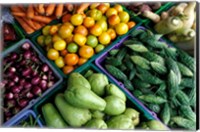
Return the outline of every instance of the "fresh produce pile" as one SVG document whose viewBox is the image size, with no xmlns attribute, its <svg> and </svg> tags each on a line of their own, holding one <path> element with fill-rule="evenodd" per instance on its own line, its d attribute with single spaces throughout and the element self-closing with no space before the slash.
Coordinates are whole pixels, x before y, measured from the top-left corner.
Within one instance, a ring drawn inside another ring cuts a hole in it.
<svg viewBox="0 0 200 132">
<path fill-rule="evenodd" d="M 44 48 L 47 52 L 47 58 L 55 62 L 57 67 L 61 68 L 64 74 L 67 74 L 74 70 L 77 67 L 83 64 L 89 60 L 95 53 L 98 53 L 104 49 L 107 45 L 111 44 L 111 42 L 115 40 L 117 36 L 123 35 L 127 33 L 129 29 L 135 26 L 135 22 L 130 21 L 130 17 L 128 13 L 124 11 L 122 6 L 120 4 L 116 4 L 112 6 L 108 3 L 97 3 L 89 4 L 85 3 L 78 6 L 74 14 L 67 14 L 62 17 L 62 23 L 50 25 L 45 26 L 42 30 L 42 34 L 37 37 L 37 43 Z"/>
<path fill-rule="evenodd" d="M 120 49 L 113 49 L 109 52 L 109 56 L 106 57 L 104 63 L 102 63 L 107 71 L 115 78 L 123 83 L 125 88 L 126 88 L 135 96 L 139 99 L 150 109 L 157 113 L 158 117 L 167 125 L 172 128 L 178 128 L 195 129 L 196 121 L 196 115 L 194 111 L 196 107 L 196 90 L 194 78 L 195 78 L 195 62 L 194 58 L 193 58 L 183 51 L 172 47 L 167 46 L 165 42 L 160 41 L 161 35 L 157 34 L 153 34 L 150 30 L 139 28 L 130 33 L 129 37 L 122 43 Z"/>
<path fill-rule="evenodd" d="M 41 106 L 43 117 L 45 121 L 47 127 L 60 128 L 72 127 L 73 128 L 81 128 L 79 127 L 98 129 L 133 129 L 138 126 L 141 120 L 140 117 L 140 113 L 136 110 L 130 107 L 127 107 L 126 104 L 127 99 L 125 95 L 117 86 L 113 84 L 108 82 L 108 78 L 104 74 L 100 73 L 95 73 L 91 70 L 88 70 L 84 76 L 79 73 L 74 72 L 70 74 L 67 83 L 67 87 L 64 93 L 58 93 L 55 95 L 54 102 L 47 102 Z M 146 127 L 146 129 L 165 130 L 167 129 L 163 124 L 158 121 L 154 120 L 147 121 L 149 122 L 144 122 L 142 127 Z"/>
<path fill-rule="evenodd" d="M 51 22 L 53 20 L 57 18 L 58 19 L 68 12 L 72 12 L 73 8 L 74 8 L 72 4 L 33 4 L 29 4 L 28 6 L 22 5 L 12 5 L 10 9 L 12 14 L 14 17 L 19 23 L 20 24 L 27 34 L 31 34 L 36 31 L 40 29 Z"/>
<path fill-rule="evenodd" d="M 149 3 L 137 2 L 133 3 L 128 3 L 124 5 L 126 6 L 128 10 L 133 11 L 130 13 L 133 13 L 133 16 L 137 16 L 138 15 L 149 19 L 155 22 L 161 21 L 160 20 L 160 16 L 158 14 L 154 13 L 156 11 L 161 8 L 161 6 L 164 4 L 160 2 Z"/>
<path fill-rule="evenodd" d="M 29 43 L 25 43 L 15 51 L 12 52 L 7 55 L 3 58 L 3 75 L 2 73 L 3 78 L 1 91 L 2 91 L 4 101 L 3 106 L 1 109 L 3 111 L 4 115 L 4 121 L 8 120 L 28 105 L 31 100 L 36 98 L 42 95 L 46 90 L 50 88 L 56 83 L 57 79 L 53 72 L 47 64 L 42 62 L 37 54 L 33 49 Z"/>
</svg>

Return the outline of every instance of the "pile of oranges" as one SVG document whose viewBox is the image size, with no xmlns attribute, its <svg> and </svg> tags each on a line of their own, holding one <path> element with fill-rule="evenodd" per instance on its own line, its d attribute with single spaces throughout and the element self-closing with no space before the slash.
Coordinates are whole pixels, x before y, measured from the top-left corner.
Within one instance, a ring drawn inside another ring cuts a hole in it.
<svg viewBox="0 0 200 132">
<path fill-rule="evenodd" d="M 53 60 L 58 67 L 61 68 L 64 73 L 67 74 L 74 70 L 76 67 L 81 65 L 88 61 L 94 54 L 101 51 L 114 40 L 117 36 L 122 35 L 127 33 L 129 29 L 135 26 L 135 22 L 130 21 L 130 17 L 128 13 L 124 11 L 122 6 L 119 4 L 115 4 L 112 8 L 109 3 L 102 3 L 98 4 L 92 3 L 89 7 L 87 11 L 81 14 L 69 14 L 65 15 L 62 19 L 62 23 L 57 24 L 53 25 L 49 25 L 45 26 L 42 30 L 42 34 L 37 38 L 37 42 L 46 49 L 48 59 Z"/>
</svg>

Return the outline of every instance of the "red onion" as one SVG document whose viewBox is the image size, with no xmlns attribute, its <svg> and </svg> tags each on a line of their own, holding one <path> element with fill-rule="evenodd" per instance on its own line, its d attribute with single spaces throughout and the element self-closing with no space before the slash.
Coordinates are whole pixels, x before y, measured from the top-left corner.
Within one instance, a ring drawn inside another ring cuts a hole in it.
<svg viewBox="0 0 200 132">
<path fill-rule="evenodd" d="M 24 87 L 26 89 L 30 89 L 32 86 L 32 84 L 28 82 L 25 82 Z"/>
<path fill-rule="evenodd" d="M 49 70 L 49 68 L 47 64 L 44 64 L 42 67 L 42 71 L 44 72 L 48 72 Z"/>
<path fill-rule="evenodd" d="M 23 86 L 25 85 L 26 81 L 25 79 L 21 79 L 19 82 L 20 85 Z"/>
<path fill-rule="evenodd" d="M 19 94 L 18 93 L 14 93 L 14 97 L 15 99 L 19 99 Z"/>
<path fill-rule="evenodd" d="M 42 78 L 43 80 L 47 80 L 48 79 L 47 75 L 43 75 Z"/>
<path fill-rule="evenodd" d="M 47 88 L 47 81 L 45 80 L 41 80 L 39 86 L 40 87 L 41 87 L 44 92 Z"/>
<path fill-rule="evenodd" d="M 12 87 L 12 92 L 15 93 L 20 93 L 20 91 L 21 91 L 19 86 L 16 86 Z"/>
<path fill-rule="evenodd" d="M 40 83 L 40 79 L 39 76 L 37 76 L 35 77 L 31 80 L 32 85 L 33 84 L 34 85 L 38 85 Z"/>
<path fill-rule="evenodd" d="M 13 52 L 12 54 L 11 52 L 10 59 L 15 61 L 16 60 L 17 60 L 19 56 L 18 55 L 18 54 Z"/>
<path fill-rule="evenodd" d="M 14 94 L 12 92 L 8 92 L 10 93 L 5 94 L 5 98 L 8 99 L 13 99 L 14 98 Z"/>
<path fill-rule="evenodd" d="M 26 99 L 22 99 L 18 101 L 20 102 L 18 103 L 20 107 L 24 108 L 28 103 L 28 100 Z"/>
<path fill-rule="evenodd" d="M 37 86 L 35 86 L 32 90 L 33 94 L 37 96 L 40 96 L 42 92 L 41 88 Z"/>
<path fill-rule="evenodd" d="M 15 84 L 15 82 L 11 81 L 8 83 L 8 86 L 9 88 L 14 86 Z"/>
<path fill-rule="evenodd" d="M 31 68 L 29 68 L 25 69 L 22 73 L 22 75 L 26 77 L 27 76 L 31 74 L 32 70 Z"/>
<path fill-rule="evenodd" d="M 39 60 L 36 56 L 32 56 L 31 59 L 33 62 L 38 63 L 39 61 Z"/>
<path fill-rule="evenodd" d="M 13 98 L 12 100 L 6 100 L 6 105 L 9 107 L 7 108 L 11 108 L 15 106 L 16 106 L 16 102 Z"/>
<path fill-rule="evenodd" d="M 24 54 L 24 58 L 26 59 L 30 59 L 31 57 L 31 51 L 27 50 Z"/>
<path fill-rule="evenodd" d="M 22 45 L 22 49 L 27 50 L 31 49 L 30 48 L 30 44 L 29 43 L 25 43 Z"/>
<path fill-rule="evenodd" d="M 17 107 L 14 107 L 12 113 L 15 114 L 19 113 L 21 109 L 19 106 L 15 106 Z"/>
<path fill-rule="evenodd" d="M 10 67 L 8 70 L 9 72 L 14 73 L 16 72 L 16 68 L 14 67 Z"/>
<path fill-rule="evenodd" d="M 30 92 L 28 92 L 27 94 L 26 92 L 26 97 L 29 99 L 31 99 L 35 96 Z"/>
<path fill-rule="evenodd" d="M 15 76 L 12 77 L 14 82 L 18 83 L 19 81 L 19 77 L 15 75 Z"/>
<path fill-rule="evenodd" d="M 49 81 L 47 85 L 48 87 L 49 88 L 53 86 L 54 82 L 55 81 Z"/>
</svg>

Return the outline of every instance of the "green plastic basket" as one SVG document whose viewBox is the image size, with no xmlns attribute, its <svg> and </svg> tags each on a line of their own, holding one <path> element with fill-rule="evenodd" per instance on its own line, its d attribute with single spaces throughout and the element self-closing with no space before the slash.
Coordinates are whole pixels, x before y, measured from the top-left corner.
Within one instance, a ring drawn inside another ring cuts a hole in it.
<svg viewBox="0 0 200 132">
<path fill-rule="evenodd" d="M 54 99 L 56 94 L 61 93 L 65 91 L 67 87 L 66 84 L 67 86 L 66 82 L 68 81 L 65 81 L 65 84 L 61 85 L 55 89 L 50 92 L 52 93 L 50 93 L 33 106 L 33 110 L 36 114 L 37 116 L 42 115 L 40 116 L 40 120 L 45 127 L 44 117 L 43 119 L 41 108 L 42 106 L 43 105 L 48 102 L 50 102 L 54 104 Z M 126 100 L 127 106 L 128 107 L 133 107 L 135 109 L 140 112 L 140 119 L 143 121 L 153 120 L 157 120 L 152 114 L 146 111 L 140 106 L 134 101 L 136 100 L 134 100 L 125 93 L 125 94 L 127 98 L 127 102 Z M 101 73 L 101 72 L 94 64 L 90 63 L 91 64 L 85 65 L 80 69 L 78 70 L 80 71 L 76 71 L 84 75 L 86 71 L 90 69 L 97 73 Z M 118 86 L 120 89 L 121 90 L 124 92 L 123 90 L 119 85 L 114 82 L 108 77 L 109 82 L 114 84 Z"/>
</svg>

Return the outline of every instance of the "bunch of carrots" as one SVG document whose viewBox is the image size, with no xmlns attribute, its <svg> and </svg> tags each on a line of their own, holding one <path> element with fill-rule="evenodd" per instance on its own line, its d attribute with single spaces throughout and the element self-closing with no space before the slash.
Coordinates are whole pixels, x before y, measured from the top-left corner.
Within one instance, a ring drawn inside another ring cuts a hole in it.
<svg viewBox="0 0 200 132">
<path fill-rule="evenodd" d="M 52 20 L 61 18 L 62 16 L 71 12 L 74 10 L 74 5 L 72 4 L 47 4 L 49 5 L 41 4 L 31 4 L 27 6 L 17 5 L 15 5 L 11 6 L 11 12 L 14 17 L 20 24 L 27 34 L 30 34 L 40 29 L 51 22 Z"/>
</svg>

